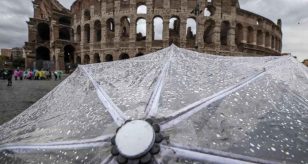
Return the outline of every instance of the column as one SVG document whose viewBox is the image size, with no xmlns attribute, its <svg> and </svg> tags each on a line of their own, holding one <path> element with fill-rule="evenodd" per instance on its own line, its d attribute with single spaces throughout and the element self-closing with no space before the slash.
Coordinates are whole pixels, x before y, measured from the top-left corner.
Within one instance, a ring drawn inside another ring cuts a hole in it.
<svg viewBox="0 0 308 164">
<path fill-rule="evenodd" d="M 243 27 L 243 35 L 241 43 L 247 44 L 245 43 L 247 43 L 248 33 L 248 29 L 245 27 Z"/>
<path fill-rule="evenodd" d="M 186 21 L 187 21 L 185 17 L 181 17 L 180 28 L 180 47 L 185 48 L 186 46 Z"/>
<path fill-rule="evenodd" d="M 167 47 L 169 46 L 169 18 L 165 19 L 164 17 L 163 20 L 164 18 L 163 23 L 163 39 L 164 45 L 162 46 Z"/>
</svg>

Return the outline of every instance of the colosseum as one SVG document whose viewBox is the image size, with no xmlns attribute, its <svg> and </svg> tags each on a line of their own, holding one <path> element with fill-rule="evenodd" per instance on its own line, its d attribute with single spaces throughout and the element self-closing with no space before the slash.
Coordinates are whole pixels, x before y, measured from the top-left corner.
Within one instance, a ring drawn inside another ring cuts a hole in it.
<svg viewBox="0 0 308 164">
<path fill-rule="evenodd" d="M 34 0 L 34 17 L 28 22 L 29 32 L 29 40 L 25 46 L 27 57 L 27 67 L 58 69 L 64 70 L 68 67 L 73 67 L 79 64 L 85 64 L 103 62 L 126 59 L 149 53 L 167 47 L 172 44 L 185 48 L 201 52 L 224 55 L 232 55 L 251 56 L 260 55 L 264 56 L 269 55 L 281 55 L 282 43 L 281 19 L 276 23 L 264 17 L 245 10 L 241 9 L 238 0 L 76 0 L 72 5 L 70 10 L 66 9 L 56 0 Z"/>
</svg>

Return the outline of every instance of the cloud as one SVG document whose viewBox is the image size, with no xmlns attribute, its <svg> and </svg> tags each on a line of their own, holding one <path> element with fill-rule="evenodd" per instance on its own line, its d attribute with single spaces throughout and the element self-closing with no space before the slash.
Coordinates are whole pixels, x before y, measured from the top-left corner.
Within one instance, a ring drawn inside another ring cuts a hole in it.
<svg viewBox="0 0 308 164">
<path fill-rule="evenodd" d="M 268 18 L 275 22 L 281 17 L 283 24 L 283 52 L 291 52 L 293 55 L 298 56 L 299 60 L 308 59 L 308 46 L 303 46 L 308 43 L 308 14 L 307 10 L 308 6 L 308 0 L 239 0 L 242 8 L 258 14 Z M 26 22 L 29 18 L 33 16 L 33 9 L 32 0 L 0 0 L 0 48 L 22 47 L 27 40 L 28 36 L 28 28 Z M 71 5 L 75 0 L 58 0 L 65 7 L 69 9 Z M 145 29 L 141 31 L 145 34 Z M 161 29 L 158 26 L 157 29 Z M 158 36 L 159 38 L 162 36 Z"/>
</svg>

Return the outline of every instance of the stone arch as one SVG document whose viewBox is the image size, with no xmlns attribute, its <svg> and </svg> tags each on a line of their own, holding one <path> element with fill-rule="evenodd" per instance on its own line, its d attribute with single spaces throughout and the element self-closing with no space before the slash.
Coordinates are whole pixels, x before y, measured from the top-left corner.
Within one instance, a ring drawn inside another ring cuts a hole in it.
<svg viewBox="0 0 308 164">
<path fill-rule="evenodd" d="M 146 36 L 147 32 L 145 31 L 147 30 L 146 26 L 147 28 L 146 23 L 146 19 L 141 17 L 137 19 L 136 24 L 136 41 L 141 41 L 146 40 Z"/>
<path fill-rule="evenodd" d="M 90 64 L 90 57 L 87 53 L 84 57 L 84 64 Z"/>
<path fill-rule="evenodd" d="M 269 32 L 266 32 L 265 37 L 265 47 L 270 47 L 271 46 L 270 43 L 271 40 Z"/>
<path fill-rule="evenodd" d="M 163 18 L 160 16 L 155 16 L 153 19 L 153 28 L 152 35 L 153 35 L 152 39 L 155 40 L 163 40 Z"/>
<path fill-rule="evenodd" d="M 77 37 L 76 35 L 77 38 L 76 37 L 77 41 L 78 42 L 82 41 L 81 40 L 81 29 L 80 24 L 77 28 L 77 32 L 76 30 L 77 34 Z"/>
<path fill-rule="evenodd" d="M 257 33 L 257 45 L 259 46 L 263 46 L 264 45 L 263 40 L 263 31 L 262 30 L 258 30 Z"/>
<path fill-rule="evenodd" d="M 84 11 L 84 20 L 86 21 L 91 20 L 91 16 L 90 9 L 89 11 L 88 9 Z"/>
<path fill-rule="evenodd" d="M 170 0 L 170 8 L 173 9 L 180 9 L 181 7 L 181 0 Z"/>
<path fill-rule="evenodd" d="M 107 54 L 105 57 L 105 61 L 108 62 L 114 61 L 113 60 L 113 56 L 111 54 Z"/>
<path fill-rule="evenodd" d="M 119 60 L 124 60 L 129 59 L 129 55 L 127 53 L 123 53 L 119 56 Z"/>
<path fill-rule="evenodd" d="M 186 44 L 187 42 L 186 46 L 189 47 L 194 47 L 196 40 L 197 24 L 196 19 L 193 17 L 189 17 L 191 18 L 187 18 L 186 23 Z"/>
<path fill-rule="evenodd" d="M 138 3 L 137 6 L 137 14 L 147 14 L 147 6 L 143 3 Z"/>
<path fill-rule="evenodd" d="M 102 26 L 101 28 L 101 22 L 98 20 L 96 20 L 94 24 L 95 36 L 95 42 L 100 42 L 101 40 L 102 35 L 101 34 L 101 30 Z"/>
<path fill-rule="evenodd" d="M 64 40 L 70 40 L 70 36 L 71 38 L 70 33 L 70 28 L 66 27 L 61 27 L 59 30 L 59 39 Z"/>
<path fill-rule="evenodd" d="M 242 42 L 244 38 L 243 31 L 244 33 L 242 24 L 238 23 L 236 26 L 235 35 L 235 42 L 238 47 Z"/>
<path fill-rule="evenodd" d="M 216 8 L 212 5 L 207 5 L 207 6 L 204 10 L 204 16 L 209 17 L 209 16 L 213 16 L 215 14 Z"/>
<path fill-rule="evenodd" d="M 130 32 L 130 19 L 126 16 L 125 16 L 121 18 L 121 40 L 123 41 L 127 41 L 129 40 Z"/>
<path fill-rule="evenodd" d="M 137 53 L 135 57 L 139 57 L 145 55 L 141 52 Z"/>
<path fill-rule="evenodd" d="M 95 53 L 94 56 L 94 63 L 100 63 L 101 62 L 100 57 L 101 56 L 97 53 Z"/>
<path fill-rule="evenodd" d="M 77 64 L 81 64 L 81 57 L 79 56 L 77 56 L 76 61 Z"/>
<path fill-rule="evenodd" d="M 230 26 L 230 22 L 228 21 L 223 21 L 221 25 L 220 37 L 220 41 L 221 45 L 226 46 L 230 44 L 229 41 L 229 35 L 231 27 Z"/>
<path fill-rule="evenodd" d="M 113 40 L 115 36 L 115 27 L 114 20 L 113 18 L 109 18 L 106 22 L 106 38 L 107 42 L 113 42 Z"/>
<path fill-rule="evenodd" d="M 178 46 L 179 46 L 180 42 L 180 24 L 181 26 L 180 18 L 177 16 L 172 16 L 169 20 L 169 43 L 172 44 L 172 43 Z"/>
<path fill-rule="evenodd" d="M 214 43 L 214 35 L 215 21 L 211 19 L 209 21 L 208 19 L 205 23 L 205 29 L 203 37 L 205 45 L 206 44 L 210 44 Z"/>
<path fill-rule="evenodd" d="M 50 29 L 49 24 L 45 23 L 39 23 L 37 27 L 38 35 L 39 39 L 38 40 L 42 42 L 49 41 L 50 39 Z"/>
<path fill-rule="evenodd" d="M 86 43 L 90 43 L 90 25 L 89 24 L 85 24 L 84 27 L 84 42 Z"/>
<path fill-rule="evenodd" d="M 250 25 L 247 29 L 247 43 L 249 44 L 253 44 L 254 40 L 254 35 L 253 37 L 254 33 L 254 30 Z"/>
</svg>

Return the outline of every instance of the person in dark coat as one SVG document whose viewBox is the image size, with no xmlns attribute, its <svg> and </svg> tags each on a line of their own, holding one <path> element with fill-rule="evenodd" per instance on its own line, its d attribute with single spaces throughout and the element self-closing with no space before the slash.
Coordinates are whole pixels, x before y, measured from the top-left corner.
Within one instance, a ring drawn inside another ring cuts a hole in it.
<svg viewBox="0 0 308 164">
<path fill-rule="evenodd" d="M 12 82 L 13 70 L 9 69 L 7 74 L 8 84 L 7 86 L 12 86 Z"/>
</svg>

